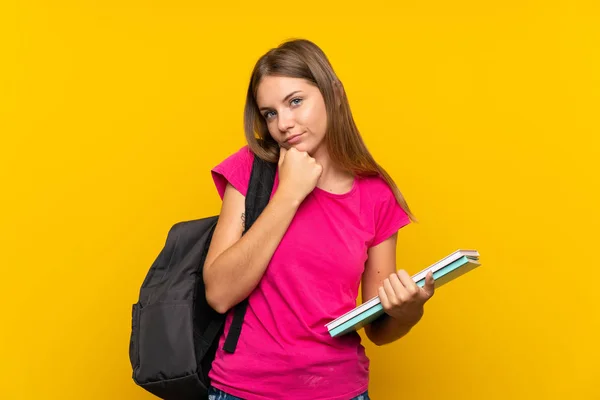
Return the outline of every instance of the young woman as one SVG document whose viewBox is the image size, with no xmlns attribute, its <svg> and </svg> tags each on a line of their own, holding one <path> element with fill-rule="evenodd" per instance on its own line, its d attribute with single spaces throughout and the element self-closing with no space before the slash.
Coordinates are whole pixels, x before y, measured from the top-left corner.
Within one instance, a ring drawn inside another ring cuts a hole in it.
<svg viewBox="0 0 600 400">
<path fill-rule="evenodd" d="M 230 156 L 211 171 L 223 204 L 204 267 L 207 299 L 213 308 L 224 314 L 249 295 L 249 301 L 242 332 L 235 353 L 225 353 L 222 348 L 232 317 L 228 316 L 211 371 L 211 400 L 246 399 L 250 400 L 309 399 L 337 400 L 368 399 L 369 365 L 359 334 L 355 332 L 335 338 L 331 338 L 324 325 L 355 307 L 360 283 L 364 301 L 379 295 L 386 314 L 365 328 L 366 336 L 377 345 L 389 343 L 405 335 L 422 317 L 425 302 L 434 294 L 434 280 L 428 274 L 424 288 L 418 287 L 404 270 L 396 271 L 396 249 L 397 231 L 414 219 L 402 195 L 390 177 L 375 161 L 368 151 L 354 122 L 343 86 L 322 50 L 308 40 L 291 40 L 269 51 L 259 59 L 253 71 L 245 105 L 245 131 L 248 144 Z M 243 237 L 245 198 L 254 156 L 279 164 L 269 205 Z"/>
</svg>

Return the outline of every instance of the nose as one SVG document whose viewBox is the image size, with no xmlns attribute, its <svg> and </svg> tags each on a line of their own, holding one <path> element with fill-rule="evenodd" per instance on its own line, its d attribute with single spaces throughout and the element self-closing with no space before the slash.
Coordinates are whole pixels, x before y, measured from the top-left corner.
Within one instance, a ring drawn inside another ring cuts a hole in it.
<svg viewBox="0 0 600 400">
<path fill-rule="evenodd" d="M 278 125 L 280 132 L 285 132 L 291 129 L 295 124 L 292 111 L 290 110 L 283 110 L 279 112 Z"/>
</svg>

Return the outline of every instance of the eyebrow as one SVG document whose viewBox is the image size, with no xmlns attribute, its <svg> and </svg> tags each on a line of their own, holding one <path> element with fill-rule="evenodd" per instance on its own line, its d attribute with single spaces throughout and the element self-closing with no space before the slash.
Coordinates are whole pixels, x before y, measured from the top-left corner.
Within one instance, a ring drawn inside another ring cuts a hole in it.
<svg viewBox="0 0 600 400">
<path fill-rule="evenodd" d="M 294 95 L 302 91 L 298 90 L 287 95 L 282 101 L 283 102 L 284 102 Z M 259 110 L 261 111 L 270 109 L 270 107 L 261 107 Z"/>
</svg>

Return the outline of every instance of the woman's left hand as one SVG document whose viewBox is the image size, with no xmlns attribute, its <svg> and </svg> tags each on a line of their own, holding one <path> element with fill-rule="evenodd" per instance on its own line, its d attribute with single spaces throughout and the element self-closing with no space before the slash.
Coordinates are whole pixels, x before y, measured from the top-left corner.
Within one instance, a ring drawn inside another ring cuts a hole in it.
<svg viewBox="0 0 600 400">
<path fill-rule="evenodd" d="M 426 276 L 426 281 L 424 287 L 419 287 L 408 274 L 405 270 L 400 270 L 383 281 L 383 285 L 379 288 L 378 293 L 383 309 L 387 314 L 396 319 L 403 325 L 412 327 L 422 318 L 424 311 L 424 304 L 434 295 L 435 287 L 433 276 L 430 271 Z"/>
</svg>

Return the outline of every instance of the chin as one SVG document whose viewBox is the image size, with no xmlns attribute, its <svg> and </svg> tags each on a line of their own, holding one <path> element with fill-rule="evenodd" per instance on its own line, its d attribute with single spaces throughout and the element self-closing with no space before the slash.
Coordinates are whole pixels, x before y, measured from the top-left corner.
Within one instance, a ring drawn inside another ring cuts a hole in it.
<svg viewBox="0 0 600 400">
<path fill-rule="evenodd" d="M 306 152 L 310 155 L 312 155 L 312 149 L 306 144 L 302 142 L 300 143 L 287 146 L 290 148 L 292 147 L 299 151 L 304 152 Z"/>
</svg>

